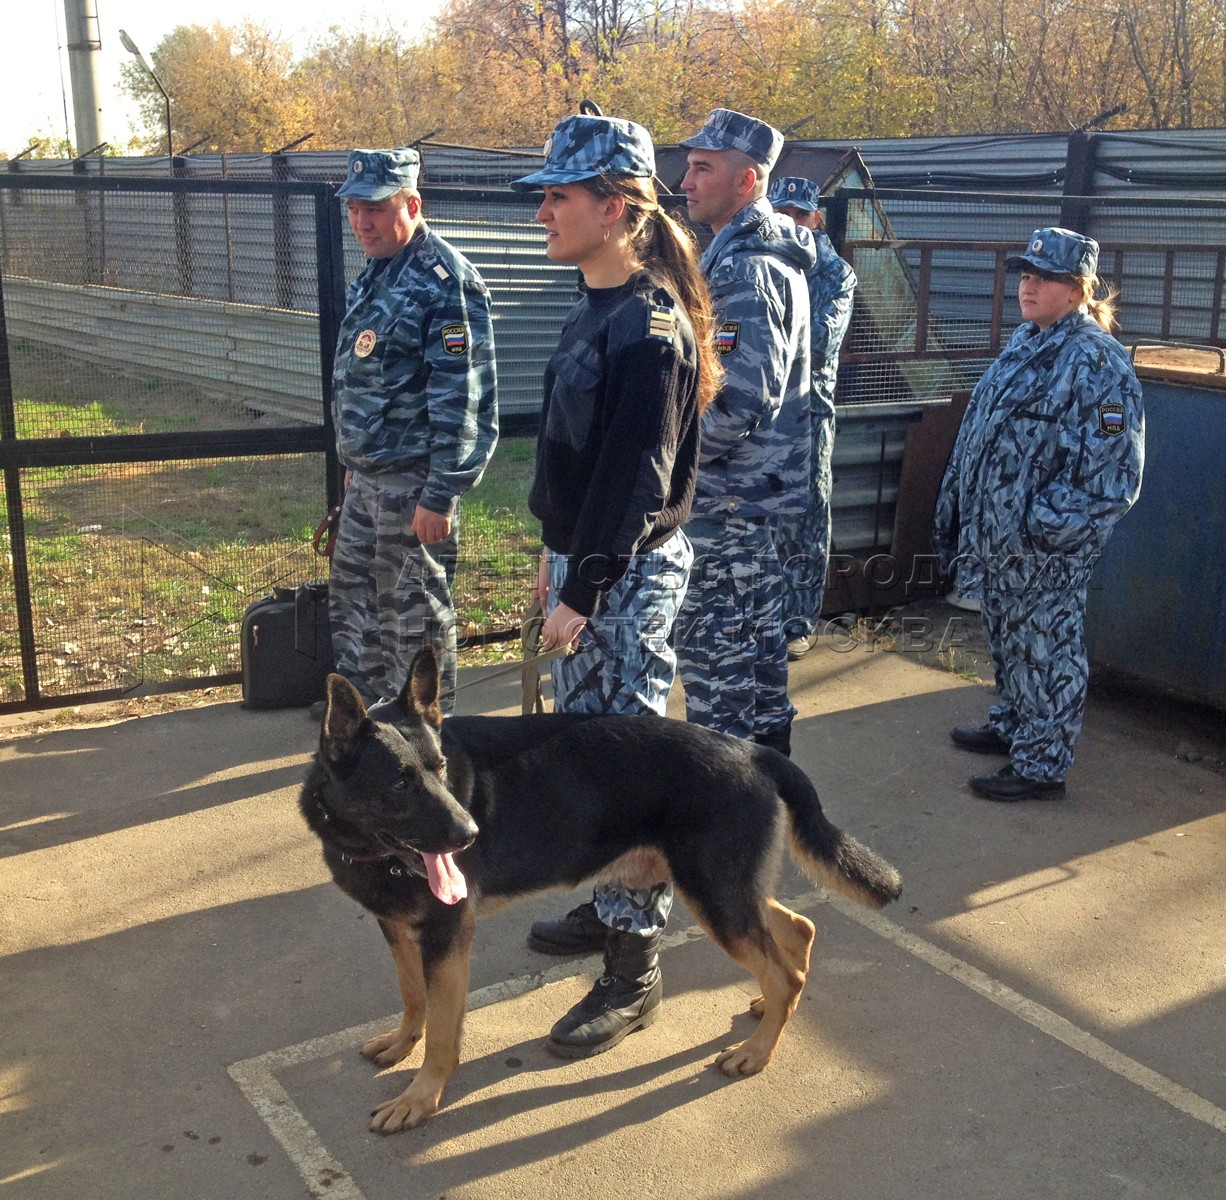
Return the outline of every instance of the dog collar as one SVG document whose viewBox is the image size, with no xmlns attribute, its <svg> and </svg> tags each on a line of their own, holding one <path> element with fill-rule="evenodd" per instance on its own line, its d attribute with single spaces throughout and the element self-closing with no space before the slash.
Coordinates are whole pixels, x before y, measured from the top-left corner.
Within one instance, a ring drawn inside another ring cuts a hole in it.
<svg viewBox="0 0 1226 1200">
<path fill-rule="evenodd" d="M 390 861 L 386 869 L 387 873 L 394 876 L 402 876 L 410 873 L 395 855 L 383 854 L 364 856 L 357 856 L 340 853 L 340 859 L 346 864 L 365 864 Z"/>
<path fill-rule="evenodd" d="M 385 851 L 368 855 L 349 854 L 341 851 L 338 852 L 342 862 L 348 864 L 371 863 L 389 859 L 396 859 L 395 855 Z M 320 796 L 316 794 L 313 798 L 317 808 L 325 822 L 331 825 L 342 825 L 346 823 L 335 820 Z M 391 874 L 402 874 L 403 870 L 396 865 L 390 868 Z"/>
<path fill-rule="evenodd" d="M 387 872 L 395 877 L 411 873 L 402 864 L 398 856 L 387 851 L 368 855 L 349 854 L 339 850 L 340 860 L 347 865 L 375 863 L 391 860 L 391 864 L 387 868 Z M 336 821 L 319 795 L 315 794 L 313 798 L 317 808 L 325 822 L 332 825 L 344 825 L 344 822 Z"/>
</svg>

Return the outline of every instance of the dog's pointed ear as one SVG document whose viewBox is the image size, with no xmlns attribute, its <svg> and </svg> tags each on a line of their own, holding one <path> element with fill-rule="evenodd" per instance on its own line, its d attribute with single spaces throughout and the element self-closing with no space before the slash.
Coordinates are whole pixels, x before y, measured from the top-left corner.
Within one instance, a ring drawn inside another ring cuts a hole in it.
<svg viewBox="0 0 1226 1200">
<path fill-rule="evenodd" d="M 439 704 L 440 683 L 438 658 L 434 646 L 426 646 L 416 654 L 410 666 L 409 675 L 400 698 L 406 709 L 417 713 L 427 723 L 437 730 L 442 725 L 442 713 Z"/>
<path fill-rule="evenodd" d="M 326 707 L 321 726 L 321 747 L 326 758 L 332 762 L 340 762 L 353 752 L 362 733 L 369 720 L 365 706 L 360 695 L 350 682 L 341 675 L 333 673 L 326 678 Z"/>
</svg>

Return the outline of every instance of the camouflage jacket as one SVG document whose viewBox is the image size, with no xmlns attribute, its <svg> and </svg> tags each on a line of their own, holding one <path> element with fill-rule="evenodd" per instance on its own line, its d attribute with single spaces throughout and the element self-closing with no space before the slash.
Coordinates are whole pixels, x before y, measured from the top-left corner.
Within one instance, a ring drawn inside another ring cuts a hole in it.
<svg viewBox="0 0 1226 1200">
<path fill-rule="evenodd" d="M 391 259 L 371 259 L 350 286 L 335 357 L 332 407 L 339 457 L 345 467 L 368 472 L 387 472 L 418 468 L 428 473 L 420 502 L 431 511 L 452 515 L 457 498 L 480 479 L 497 441 L 496 375 L 488 290 L 473 266 L 422 222 L 407 247 Z"/>
<path fill-rule="evenodd" d="M 777 216 L 764 198 L 741 209 L 715 237 L 702 258 L 716 313 L 716 342 L 726 374 L 724 386 L 702 415 L 701 460 L 694 515 L 727 514 L 748 517 L 803 512 L 808 499 L 811 426 L 810 405 L 809 300 L 803 272 L 813 265 L 816 255 L 812 235 L 786 218 Z"/>
<path fill-rule="evenodd" d="M 810 299 L 810 337 L 812 384 L 810 407 L 815 417 L 832 417 L 835 412 L 834 400 L 840 349 L 852 317 L 853 295 L 858 281 L 852 267 L 837 254 L 828 236 L 819 230 L 812 233 L 816 244 L 817 261 L 806 273 Z"/>
<path fill-rule="evenodd" d="M 943 478 L 934 516 L 934 543 L 942 569 L 949 572 L 957 555 L 959 591 L 976 596 L 983 588 L 1014 593 L 1033 588 L 1060 590 L 1084 587 L 1113 525 L 1139 495 L 1144 457 L 1143 397 L 1126 350 L 1087 314 L 1077 310 L 1042 331 L 1032 322 L 1023 323 L 974 389 Z"/>
</svg>

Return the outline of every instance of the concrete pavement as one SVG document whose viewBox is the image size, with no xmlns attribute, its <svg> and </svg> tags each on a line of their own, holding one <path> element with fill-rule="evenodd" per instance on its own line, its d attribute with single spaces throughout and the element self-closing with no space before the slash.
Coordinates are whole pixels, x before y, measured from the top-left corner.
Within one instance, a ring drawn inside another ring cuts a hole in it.
<svg viewBox="0 0 1226 1200">
<path fill-rule="evenodd" d="M 1001 807 L 972 797 L 964 778 L 993 764 L 952 748 L 947 727 L 980 719 L 989 695 L 969 668 L 920 639 L 912 647 L 827 639 L 793 668 L 796 758 L 814 778 L 831 819 L 890 857 L 905 876 L 903 901 L 878 915 L 823 896 L 788 868 L 778 890 L 819 923 L 810 985 L 769 1071 L 732 1083 L 708 1067 L 719 1048 L 746 1035 L 752 983 L 677 912 L 664 956 L 666 1015 L 652 1028 L 590 1062 L 561 1063 L 541 1047 L 548 1025 L 586 990 L 595 962 L 549 960 L 523 945 L 530 920 L 574 902 L 570 896 L 529 900 L 478 925 L 465 1054 L 438 1116 L 423 1128 L 387 1138 L 366 1132 L 368 1110 L 405 1086 L 402 1069 L 380 1075 L 356 1053 L 362 1036 L 391 1019 L 399 1003 L 390 959 L 376 926 L 330 883 L 294 803 L 315 730 L 300 711 L 251 713 L 232 703 L 32 736 L 0 745 L 0 1188 L 4 1200 L 354 1197 L 471 1200 L 510 1197 L 930 1198 L 1143 1197 L 1195 1200 L 1226 1194 L 1226 782 L 1220 768 L 1222 718 L 1183 706 L 1096 693 L 1065 801 Z M 463 692 L 461 712 L 517 711 L 518 681 L 507 677 Z M 932 610 L 938 635 L 957 612 Z"/>
</svg>

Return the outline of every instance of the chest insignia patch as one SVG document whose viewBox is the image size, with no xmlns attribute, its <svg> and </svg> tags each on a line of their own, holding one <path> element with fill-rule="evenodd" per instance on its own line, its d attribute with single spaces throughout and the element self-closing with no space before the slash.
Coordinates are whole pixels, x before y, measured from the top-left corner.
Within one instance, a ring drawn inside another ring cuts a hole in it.
<svg viewBox="0 0 1226 1200">
<path fill-rule="evenodd" d="M 664 306 L 652 306 L 650 313 L 648 336 L 671 342 L 674 335 L 676 323 L 675 313 L 671 308 Z"/>
<path fill-rule="evenodd" d="M 443 348 L 448 355 L 459 356 L 466 354 L 468 349 L 468 340 L 467 327 L 463 324 L 454 324 L 443 327 L 441 331 L 441 337 Z"/>
<path fill-rule="evenodd" d="M 373 329 L 368 328 L 360 332 L 356 339 L 354 346 L 354 354 L 360 358 L 366 358 L 371 354 L 376 344 L 376 335 Z"/>
<path fill-rule="evenodd" d="M 715 348 L 718 355 L 725 356 L 732 354 L 738 348 L 741 327 L 739 322 L 725 322 L 719 326 L 715 340 Z"/>
<path fill-rule="evenodd" d="M 1120 404 L 1110 403 L 1099 405 L 1099 428 L 1101 432 L 1109 436 L 1121 435 L 1125 428 L 1124 406 Z"/>
</svg>

